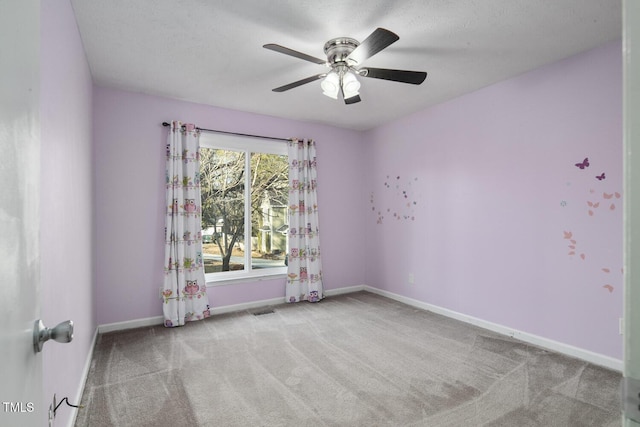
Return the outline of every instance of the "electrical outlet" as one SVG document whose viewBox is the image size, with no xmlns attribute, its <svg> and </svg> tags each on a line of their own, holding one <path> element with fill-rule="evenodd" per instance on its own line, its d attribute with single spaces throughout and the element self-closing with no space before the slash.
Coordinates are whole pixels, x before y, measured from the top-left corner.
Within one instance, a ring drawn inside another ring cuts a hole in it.
<svg viewBox="0 0 640 427">
<path fill-rule="evenodd" d="M 411 284 L 415 284 L 415 280 L 414 275 L 413 273 L 409 273 L 408 278 L 408 283 Z"/>
<path fill-rule="evenodd" d="M 623 318 L 619 318 L 619 335 L 623 335 L 624 331 L 624 323 Z"/>
<path fill-rule="evenodd" d="M 49 427 L 53 427 L 54 419 L 54 407 L 52 403 L 49 407 L 48 414 L 48 425 Z"/>
</svg>

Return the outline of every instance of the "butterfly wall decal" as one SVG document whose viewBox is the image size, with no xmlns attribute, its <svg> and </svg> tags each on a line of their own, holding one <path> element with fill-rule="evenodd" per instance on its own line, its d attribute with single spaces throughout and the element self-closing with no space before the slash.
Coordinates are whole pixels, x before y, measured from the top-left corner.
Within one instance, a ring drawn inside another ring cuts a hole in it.
<svg viewBox="0 0 640 427">
<path fill-rule="evenodd" d="M 575 166 L 581 169 L 586 169 L 584 168 L 589 167 L 589 161 L 588 157 L 584 159 L 583 162 L 579 163 L 576 163 Z"/>
<path fill-rule="evenodd" d="M 605 179 L 606 177 L 605 178 L 605 174 L 604 172 L 600 175 L 595 177 L 599 180 L 600 180 L 600 181 Z"/>
</svg>

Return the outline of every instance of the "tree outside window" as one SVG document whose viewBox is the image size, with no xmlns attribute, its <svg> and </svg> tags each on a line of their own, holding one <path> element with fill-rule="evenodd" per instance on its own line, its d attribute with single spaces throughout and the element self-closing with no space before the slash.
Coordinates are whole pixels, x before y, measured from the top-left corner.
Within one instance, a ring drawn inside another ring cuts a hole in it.
<svg viewBox="0 0 640 427">
<path fill-rule="evenodd" d="M 203 251 L 206 273 L 242 272 L 254 275 L 277 268 L 282 269 L 285 265 L 288 224 L 288 160 L 282 143 L 277 148 L 278 153 L 217 147 L 212 144 L 201 148 L 200 184 L 202 197 Z"/>
</svg>

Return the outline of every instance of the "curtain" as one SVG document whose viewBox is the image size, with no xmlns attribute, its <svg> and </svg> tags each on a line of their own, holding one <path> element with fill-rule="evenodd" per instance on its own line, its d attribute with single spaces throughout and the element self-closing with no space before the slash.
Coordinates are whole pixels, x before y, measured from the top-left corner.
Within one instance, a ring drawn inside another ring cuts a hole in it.
<svg viewBox="0 0 640 427">
<path fill-rule="evenodd" d="M 167 328 L 184 325 L 188 321 L 199 320 L 210 316 L 206 287 L 202 252 L 200 178 L 199 170 L 200 164 L 199 138 L 200 133 L 193 124 L 184 124 L 173 120 L 168 136 L 166 148 L 166 200 L 165 245 L 163 300 L 164 323 Z"/>
<path fill-rule="evenodd" d="M 315 141 L 311 140 L 303 140 L 293 139 L 288 142 L 289 174 L 289 196 L 288 269 L 286 291 L 286 301 L 291 303 L 305 300 L 312 302 L 317 302 L 324 298 L 322 280 L 321 254 L 319 236 L 317 194 L 316 189 L 317 185 Z"/>
</svg>

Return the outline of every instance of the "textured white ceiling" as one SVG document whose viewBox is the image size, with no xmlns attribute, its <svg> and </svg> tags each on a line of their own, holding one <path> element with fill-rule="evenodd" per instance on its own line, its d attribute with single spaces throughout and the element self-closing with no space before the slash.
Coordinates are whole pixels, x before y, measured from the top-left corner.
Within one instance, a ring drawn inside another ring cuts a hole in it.
<svg viewBox="0 0 640 427">
<path fill-rule="evenodd" d="M 621 37 L 621 0 L 343 0 L 339 1 L 307 0 L 272 1 L 259 0 L 71 0 L 95 84 L 234 109 L 361 130 L 369 129 L 381 124 Z M 263 44 L 274 43 L 324 59 L 323 46 L 328 39 L 345 36 L 363 41 L 377 27 L 386 28 L 400 35 L 398 41 L 364 63 L 372 67 L 428 71 L 427 80 L 419 86 L 361 77 L 361 103 L 350 105 L 322 96 L 319 80 L 280 94 L 270 89 L 326 71 L 326 67 L 264 49 Z"/>
</svg>

